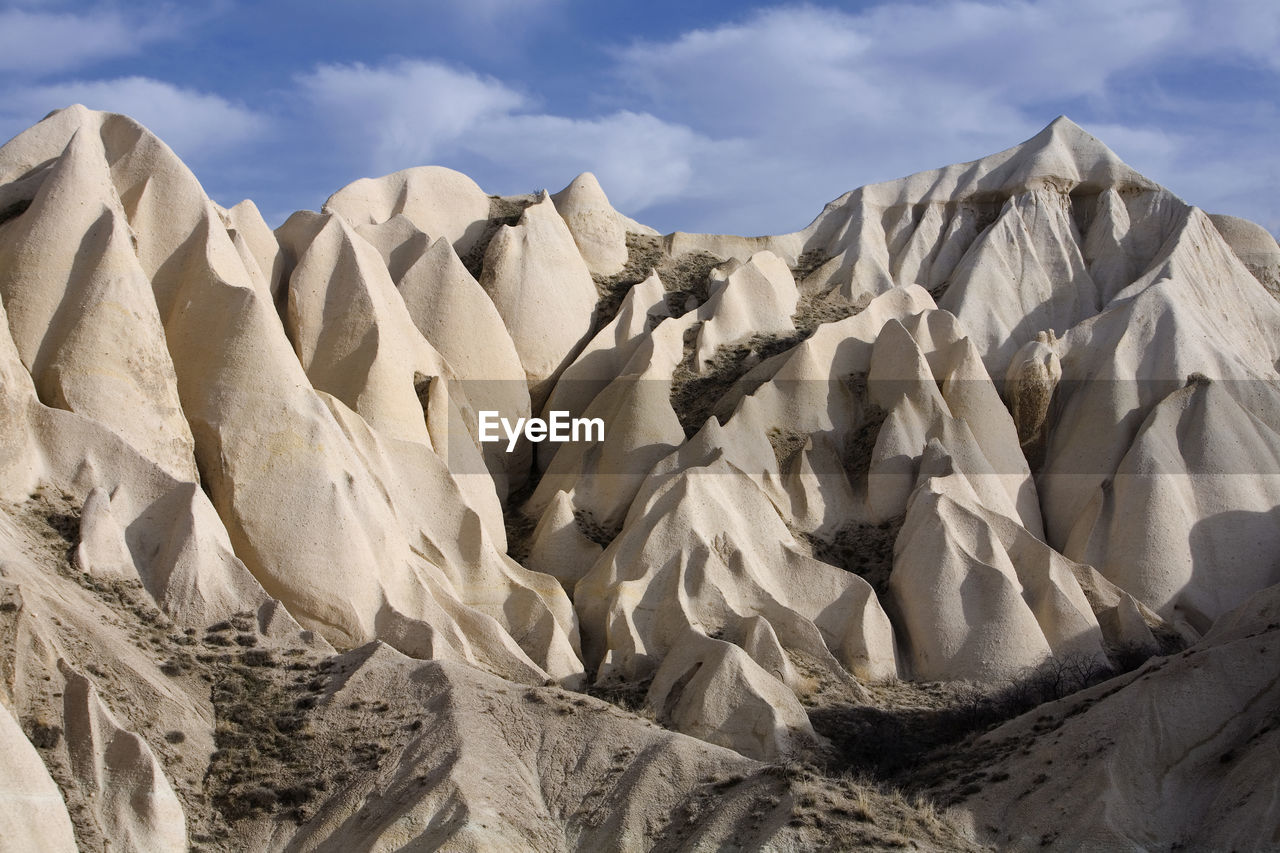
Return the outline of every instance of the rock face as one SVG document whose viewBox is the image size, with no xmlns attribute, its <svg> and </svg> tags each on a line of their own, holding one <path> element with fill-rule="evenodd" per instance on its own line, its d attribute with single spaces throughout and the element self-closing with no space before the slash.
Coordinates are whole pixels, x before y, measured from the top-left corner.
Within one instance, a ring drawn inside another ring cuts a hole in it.
<svg viewBox="0 0 1280 853">
<path fill-rule="evenodd" d="M 95 801 L 95 817 L 106 835 L 131 849 L 181 852 L 187 848 L 187 835 L 183 810 L 158 761 L 145 741 L 135 733 L 123 729 L 99 698 L 95 686 L 84 676 L 67 667 L 64 697 L 67 745 L 73 773 L 90 800 Z"/>
<path fill-rule="evenodd" d="M 77 849 L 72 825 L 62 795 L 45 767 L 38 753 L 6 708 L 0 710 L 0 741 L 3 745 L 3 780 L 0 784 L 0 829 L 3 833 L 3 848 L 14 851 L 27 850 L 72 851 Z"/>
<path fill-rule="evenodd" d="M 353 227 L 364 225 L 380 225 L 400 216 L 432 239 L 447 239 L 459 254 L 466 254 L 483 235 L 490 210 L 490 200 L 474 181 L 459 172 L 436 166 L 423 166 L 404 170 L 381 178 L 359 180 L 333 194 L 324 204 L 323 210 L 338 215 Z"/>
<path fill-rule="evenodd" d="M 789 849 L 918 846 L 1268 848 L 1280 834 L 1274 773 L 1280 535 L 1280 247 L 1257 225 L 1197 210 L 1137 173 L 1066 118 L 1004 153 L 844 194 L 800 232 L 769 237 L 656 233 L 617 212 L 589 172 L 554 196 L 496 198 L 450 169 L 426 166 L 356 182 L 271 231 L 251 202 L 219 208 L 165 144 L 129 118 L 73 107 L 53 113 L 0 151 L 0 849 Z M 603 432 L 558 442 L 491 428 L 560 413 L 600 423 Z"/>
<path fill-rule="evenodd" d="M 1029 742 L 1034 761 L 1018 753 L 993 767 L 1009 779 L 978 794 L 972 805 L 974 820 L 1001 827 L 997 843 L 1007 849 L 1134 849 L 1180 845 L 1190 849 L 1271 849 L 1275 844 L 1277 784 L 1272 772 L 1277 736 L 1274 714 L 1278 703 L 1277 588 L 1262 591 L 1226 616 L 1198 643 L 1176 656 L 1155 660 L 1130 675 L 1045 707 L 1040 717 L 1048 719 L 1057 736 L 1050 738 L 1032 729 L 1030 715 L 987 734 L 988 743 Z M 1094 753 L 1088 762 L 1079 762 L 1071 752 L 1087 742 Z M 1192 701 L 1170 702 L 1169 696 L 1194 697 Z M 1049 775 L 1041 770 L 1051 762 L 1055 770 Z"/>
<path fill-rule="evenodd" d="M 620 271 L 625 265 L 628 258 L 625 221 L 612 207 L 594 174 L 587 172 L 578 176 L 560 192 L 551 196 L 557 211 L 568 227 L 589 270 L 593 273 L 608 276 Z"/>
<path fill-rule="evenodd" d="M 503 226 L 489 243 L 480 284 L 489 295 L 510 332 L 531 389 L 535 411 L 551 391 L 551 382 L 575 355 L 591 329 L 597 293 L 589 271 L 567 227 L 546 193 L 535 203 L 526 208 L 516 226 Z"/>
</svg>

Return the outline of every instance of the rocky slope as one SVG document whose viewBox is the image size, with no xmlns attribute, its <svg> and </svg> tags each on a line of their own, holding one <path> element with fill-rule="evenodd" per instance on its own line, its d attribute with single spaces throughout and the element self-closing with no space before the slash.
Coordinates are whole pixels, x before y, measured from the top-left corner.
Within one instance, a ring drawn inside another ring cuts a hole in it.
<svg viewBox="0 0 1280 853">
<path fill-rule="evenodd" d="M 491 197 L 463 175 L 432 166 L 356 182 L 272 232 L 251 202 L 221 209 L 162 141 L 128 118 L 69 107 L 0 147 L 0 304 L 0 849 L 734 849 L 1191 847 L 1265 849 L 1280 845 L 1280 794 L 1274 782 L 1280 529 L 1280 246 L 1257 225 L 1200 211 L 1141 176 L 1066 118 L 999 155 L 846 193 L 799 233 L 757 238 L 656 232 L 618 213 L 589 173 L 554 195 Z M 481 411 L 519 419 L 556 411 L 604 421 L 601 441 L 486 443 Z"/>
</svg>

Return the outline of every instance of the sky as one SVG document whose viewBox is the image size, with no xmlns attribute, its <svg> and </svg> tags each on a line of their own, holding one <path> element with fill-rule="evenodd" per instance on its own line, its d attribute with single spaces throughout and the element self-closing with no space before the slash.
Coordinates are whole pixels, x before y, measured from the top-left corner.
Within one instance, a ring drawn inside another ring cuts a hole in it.
<svg viewBox="0 0 1280 853">
<path fill-rule="evenodd" d="M 1074 119 L 1137 170 L 1207 211 L 1248 217 L 1280 235 L 1280 4 L 1270 0 L 940 0 L 912 3 L 609 2 L 600 0 L 264 0 L 202 3 L 0 0 L 0 140 L 14 136 L 52 110 L 74 103 L 129 114 L 167 141 L 223 206 L 251 197 L 274 227 L 295 209 L 318 209 L 330 194 L 355 179 L 430 163 L 465 171 L 491 194 L 559 190 L 582 171 L 594 171 L 616 208 L 658 229 L 747 234 L 781 233 L 802 228 L 832 199 L 855 187 L 994 153 L 1029 138 L 1062 113 Z"/>
</svg>

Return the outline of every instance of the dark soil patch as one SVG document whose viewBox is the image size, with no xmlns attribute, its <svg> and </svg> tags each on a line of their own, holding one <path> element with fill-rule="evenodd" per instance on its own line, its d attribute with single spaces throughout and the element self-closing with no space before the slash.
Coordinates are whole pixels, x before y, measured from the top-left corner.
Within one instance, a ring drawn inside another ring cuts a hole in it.
<svg viewBox="0 0 1280 853">
<path fill-rule="evenodd" d="M 875 698 L 872 704 L 846 704 L 836 700 L 808 710 L 815 731 L 829 739 L 833 747 L 828 757 L 827 772 L 861 774 L 907 791 L 939 791 L 954 803 L 960 791 L 987 775 L 989 767 L 1024 744 L 978 742 L 979 737 L 997 726 L 1031 710 L 1113 677 L 1116 672 L 1087 657 L 1054 658 L 999 685 L 982 686 L 959 682 L 935 683 L 895 682 L 867 687 Z M 1061 720 L 1048 718 L 1036 731 L 1051 731 L 1061 725 Z"/>
<path fill-rule="evenodd" d="M 298 819 L 303 819 L 302 807 L 327 786 L 302 742 L 307 734 L 307 709 L 298 701 L 306 695 L 306 688 L 291 683 L 285 674 L 274 668 L 246 660 L 234 664 L 227 657 L 211 690 L 217 718 L 215 732 L 217 751 L 213 754 L 206 778 L 214 805 L 230 821 L 291 808 Z"/>
<path fill-rule="evenodd" d="M 721 258 L 703 251 L 693 251 L 674 258 L 665 255 L 657 270 L 667 292 L 667 306 L 671 316 L 678 317 L 691 310 L 690 305 L 702 305 L 710 296 L 710 272 L 725 261 Z"/>
<path fill-rule="evenodd" d="M 844 524 L 831 533 L 823 536 L 806 533 L 801 534 L 816 559 L 858 575 L 868 582 L 883 601 L 888 592 L 888 580 L 893 567 L 894 546 L 905 516 L 900 515 L 878 524 L 851 522 Z"/>
<path fill-rule="evenodd" d="M 614 682 L 606 685 L 588 684 L 582 691 L 588 695 L 614 705 L 625 711 L 652 719 L 654 714 L 645 707 L 645 700 L 652 681 L 652 677 L 637 682 L 629 681 Z"/>
<path fill-rule="evenodd" d="M 821 325 L 842 320 L 859 313 L 865 307 L 865 303 L 858 305 L 850 304 L 834 293 L 818 295 L 801 295 L 793 321 L 798 331 L 800 340 L 807 339 Z"/>
<path fill-rule="evenodd" d="M 656 269 L 662 269 L 666 260 L 659 237 L 628 232 L 626 238 L 628 261 L 622 270 L 610 276 L 593 276 L 599 297 L 595 311 L 593 334 L 613 320 L 631 288 L 644 280 Z"/>
<path fill-rule="evenodd" d="M 620 529 L 607 527 L 596 520 L 593 514 L 588 510 L 579 509 L 574 512 L 575 523 L 578 529 L 586 538 L 606 549 L 619 533 Z"/>
<path fill-rule="evenodd" d="M 696 338 L 701 325 L 697 324 L 685 332 L 685 357 L 673 373 L 670 400 L 688 439 L 694 435 L 712 414 L 723 397 L 741 377 L 761 362 L 787 351 L 803 339 L 797 334 L 757 334 L 744 342 L 723 345 L 718 348 L 710 364 L 700 373 L 694 370 Z"/>
<path fill-rule="evenodd" d="M 792 269 L 792 273 L 797 283 L 801 283 L 830 260 L 831 256 L 821 249 L 811 249 L 801 253 Z"/>
<path fill-rule="evenodd" d="M 518 224 L 525 209 L 537 202 L 538 198 L 532 195 L 526 196 L 490 196 L 490 207 L 488 221 L 481 235 L 461 259 L 462 263 L 478 281 L 481 275 L 484 257 L 491 241 L 499 229 L 504 226 L 514 226 Z"/>
<path fill-rule="evenodd" d="M 744 376 L 759 364 L 788 352 L 812 336 L 820 325 L 840 320 L 857 313 L 859 309 L 843 303 L 804 298 L 792 320 L 796 328 L 794 332 L 757 334 L 746 340 L 720 346 L 708 366 L 698 373 L 694 364 L 696 340 L 700 324 L 686 331 L 683 360 L 673 372 L 671 398 L 672 405 L 688 437 L 692 437 L 718 407 L 725 394 Z M 877 435 L 883 414 L 875 425 Z"/>
<path fill-rule="evenodd" d="M 528 556 L 538 520 L 524 513 L 522 507 L 534 493 L 541 478 L 542 473 L 536 464 L 531 464 L 525 484 L 509 495 L 504 512 L 504 524 L 508 542 L 507 552 L 510 557 L 523 565 Z"/>
</svg>

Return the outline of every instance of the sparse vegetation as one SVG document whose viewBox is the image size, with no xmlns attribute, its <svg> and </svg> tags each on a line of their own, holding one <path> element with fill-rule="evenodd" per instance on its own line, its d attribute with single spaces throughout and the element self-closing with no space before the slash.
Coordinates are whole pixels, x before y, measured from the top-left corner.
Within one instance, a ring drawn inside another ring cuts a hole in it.
<svg viewBox="0 0 1280 853">
<path fill-rule="evenodd" d="M 579 509 L 574 512 L 575 523 L 578 529 L 586 538 L 602 547 L 607 547 L 619 533 L 619 529 L 607 527 L 598 522 L 589 510 Z"/>
<path fill-rule="evenodd" d="M 810 757 L 817 763 L 770 766 L 754 772 L 729 772 L 711 776 L 688 796 L 676 813 L 672 833 L 694 832 L 731 798 L 742 798 L 740 837 L 744 842 L 766 826 L 784 826 L 806 847 L 833 849 L 901 847 L 919 843 L 959 850 L 967 843 L 926 795 L 951 804 L 1010 778 L 996 768 L 1000 758 L 1027 743 L 978 743 L 977 736 L 1011 717 L 1095 682 L 1107 674 L 1092 658 L 1051 661 L 992 691 L 965 685 L 875 684 L 854 703 L 847 685 L 810 693 L 810 715 L 816 729 L 833 743 L 830 752 Z M 136 582 L 104 582 L 66 567 L 67 575 L 147 631 L 139 636 L 163 659 L 160 670 L 172 678 L 209 680 L 216 715 L 215 750 L 201 792 L 184 791 L 184 797 L 209 797 L 217 818 L 205 818 L 191 837 L 217 846 L 235 835 L 234 823 L 247 819 L 304 821 L 324 793 L 358 775 L 375 771 L 422 727 L 422 719 L 409 719 L 383 698 L 349 700 L 347 729 L 320 732 L 311 725 L 333 677 L 333 661 L 316 661 L 305 649 L 265 647 L 253 613 L 237 613 L 202 630 L 174 631 Z M 68 500 L 58 507 L 39 506 L 54 553 L 67 554 L 78 538 L 78 519 Z M 591 699 L 554 687 L 526 689 L 523 701 L 563 717 L 593 711 Z M 589 695 L 653 720 L 644 704 L 647 682 L 588 688 Z M 891 552 L 894 523 L 859 532 L 859 545 L 886 562 Z M 39 749 L 56 750 L 62 733 L 55 724 L 24 719 L 24 728 Z M 1032 724 L 1030 738 L 1056 730 L 1070 712 L 1046 713 Z M 843 552 L 825 555 L 869 576 L 866 556 L 858 563 Z M 173 729 L 152 734 L 173 747 L 186 742 L 186 733 Z M 584 513 L 576 520 L 603 540 L 612 535 Z M 624 773 L 634 756 L 618 753 L 612 773 Z M 800 436 L 778 436 L 779 446 L 798 444 Z M 872 445 L 878 425 L 868 428 L 861 444 Z M 89 671 L 106 684 L 111 676 L 95 667 Z M 1126 656 L 1137 659 L 1143 652 L 1133 648 Z"/>
<path fill-rule="evenodd" d="M 509 495 L 504 511 L 504 524 L 508 543 L 507 552 L 511 558 L 522 564 L 528 557 L 532 537 L 538 521 L 524 513 L 522 507 L 534 492 L 542 474 L 535 463 L 530 467 L 528 480 L 522 487 Z"/>
<path fill-rule="evenodd" d="M 923 797 L 908 795 L 863 777 L 829 774 L 811 764 L 793 761 L 761 766 L 750 772 L 714 773 L 683 800 L 672 814 L 672 832 L 662 840 L 675 847 L 693 835 L 700 823 L 721 809 L 731 809 L 742 816 L 730 841 L 747 847 L 767 825 L 782 826 L 791 843 L 806 849 L 837 851 L 905 849 L 923 845 L 933 849 L 962 850 L 981 849 L 968 840 L 945 813 Z"/>
<path fill-rule="evenodd" d="M 801 531 L 799 537 L 808 544 L 814 558 L 863 577 L 881 597 L 887 594 L 889 577 L 893 566 L 893 551 L 904 517 L 900 515 L 876 524 L 847 522 L 829 534 L 821 536 Z"/>
<path fill-rule="evenodd" d="M 730 390 L 738 380 L 754 367 L 769 358 L 788 350 L 800 340 L 796 335 L 758 334 L 743 342 L 719 346 L 709 364 L 698 370 L 694 363 L 696 342 L 700 324 L 696 324 L 685 332 L 685 356 L 673 373 L 670 400 L 688 438 L 692 437 L 715 411 L 724 394 Z"/>
<path fill-rule="evenodd" d="M 56 748 L 61 741 L 62 735 L 61 727 L 42 718 L 37 717 L 26 720 L 23 728 L 28 738 L 37 749 L 46 750 Z"/>
<path fill-rule="evenodd" d="M 859 427 L 848 436 L 842 455 L 842 459 L 850 482 L 856 484 L 865 483 L 869 474 L 875 446 L 882 426 L 887 417 L 887 412 L 873 403 L 867 401 L 865 390 L 865 376 L 852 376 L 845 380 L 855 387 L 859 399 L 864 401 L 863 421 Z"/>
<path fill-rule="evenodd" d="M 846 703 L 836 698 L 808 711 L 815 730 L 829 739 L 833 747 L 828 759 L 831 772 L 860 773 L 890 785 L 920 792 L 932 783 L 945 782 L 956 766 L 953 761 L 960 743 L 1035 708 L 1114 676 L 1114 670 L 1092 656 L 1072 655 L 1050 659 L 995 686 L 984 686 L 961 682 L 933 683 L 893 682 L 870 686 L 873 703 Z M 976 777 L 952 779 L 951 791 L 960 791 L 976 782 Z M 984 763 L 971 756 L 959 765 L 968 772 Z M 1039 727 L 1062 724 L 1050 717 Z"/>
<path fill-rule="evenodd" d="M 709 297 L 710 273 L 716 267 L 723 263 L 723 259 L 704 251 L 694 251 L 673 258 L 665 255 L 657 270 L 667 292 L 666 303 L 671 316 L 678 317 L 687 312 L 692 305 L 702 305 Z"/>
<path fill-rule="evenodd" d="M 629 713 L 637 715 L 651 721 L 656 721 L 655 715 L 644 702 L 652 682 L 652 677 L 637 681 L 614 681 L 604 685 L 589 684 L 583 689 L 586 694 L 616 706 Z"/>
<path fill-rule="evenodd" d="M 802 432 L 775 427 L 768 429 L 768 437 L 776 459 L 779 470 L 785 471 L 792 458 L 802 450 L 809 438 L 808 434 Z"/>
<path fill-rule="evenodd" d="M 215 806 L 230 821 L 289 808 L 297 820 L 305 816 L 305 805 L 320 791 L 327 789 L 327 782 L 317 771 L 310 751 L 303 748 L 307 727 L 307 708 L 298 706 L 309 686 L 289 682 L 281 672 L 266 665 L 254 665 L 227 657 L 221 661 L 211 693 L 216 713 L 215 736 L 216 749 L 205 778 Z"/>
<path fill-rule="evenodd" d="M 488 221 L 482 234 L 460 259 L 469 272 L 478 280 L 481 276 L 484 256 L 493 237 L 502 226 L 514 226 L 518 224 L 524 210 L 536 202 L 538 198 L 533 194 L 525 196 L 490 196 L 490 208 Z"/>
<path fill-rule="evenodd" d="M 824 249 L 809 249 L 800 254 L 791 270 L 794 277 L 799 284 L 828 262 L 831 258 Z"/>
<path fill-rule="evenodd" d="M 694 363 L 696 342 L 700 324 L 696 324 L 685 332 L 684 357 L 673 373 L 671 396 L 672 405 L 688 437 L 692 437 L 719 407 L 723 397 L 741 378 L 758 365 L 789 351 L 813 335 L 818 326 L 850 316 L 860 310 L 843 303 L 803 297 L 792 320 L 796 328 L 794 332 L 757 334 L 746 340 L 719 346 L 708 364 L 699 366 Z"/>
<path fill-rule="evenodd" d="M 628 232 L 626 236 L 628 260 L 623 270 L 610 276 L 593 276 L 599 295 L 593 333 L 608 324 L 616 315 L 631 288 L 656 271 L 666 292 L 666 307 L 671 316 L 681 316 L 689 310 L 691 305 L 701 305 L 709 297 L 709 277 L 712 270 L 723 263 L 723 259 L 703 251 L 694 251 L 675 257 L 666 254 L 662 246 L 662 238 L 658 236 Z"/>
<path fill-rule="evenodd" d="M 665 256 L 661 248 L 660 238 L 654 236 L 628 232 L 626 238 L 628 261 L 622 270 L 610 276 L 593 275 L 599 297 L 595 312 L 595 322 L 593 333 L 604 327 L 616 316 L 627 293 L 635 285 L 643 281 L 655 270 L 663 266 Z"/>
<path fill-rule="evenodd" d="M 858 313 L 867 305 L 867 300 L 856 305 L 846 302 L 838 293 L 830 292 L 821 294 L 802 294 L 792 319 L 798 333 L 799 340 L 808 339 L 820 325 L 839 321 Z"/>
<path fill-rule="evenodd" d="M 73 562 L 80 539 L 80 506 L 73 495 L 44 486 L 33 493 L 25 503 L 11 508 L 16 516 L 25 521 L 27 527 L 41 537 L 43 545 L 59 557 L 54 563 L 60 575 L 71 580 L 113 608 L 122 609 L 143 626 L 154 632 L 166 632 L 151 639 L 156 642 L 168 641 L 167 631 L 172 621 L 157 608 L 137 578 L 110 578 L 98 577 L 79 570 Z"/>
</svg>

